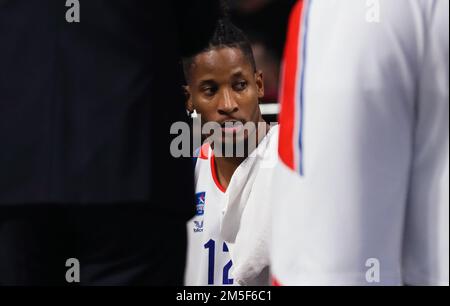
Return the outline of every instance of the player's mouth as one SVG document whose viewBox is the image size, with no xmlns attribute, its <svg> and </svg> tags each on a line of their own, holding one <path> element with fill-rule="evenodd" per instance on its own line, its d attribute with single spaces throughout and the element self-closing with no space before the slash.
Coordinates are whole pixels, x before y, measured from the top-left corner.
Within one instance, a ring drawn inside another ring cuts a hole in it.
<svg viewBox="0 0 450 306">
<path fill-rule="evenodd" d="M 236 134 L 240 132 L 244 129 L 244 122 L 239 120 L 228 120 L 226 121 L 225 121 L 221 124 L 222 132 L 225 134 L 231 135 Z"/>
</svg>

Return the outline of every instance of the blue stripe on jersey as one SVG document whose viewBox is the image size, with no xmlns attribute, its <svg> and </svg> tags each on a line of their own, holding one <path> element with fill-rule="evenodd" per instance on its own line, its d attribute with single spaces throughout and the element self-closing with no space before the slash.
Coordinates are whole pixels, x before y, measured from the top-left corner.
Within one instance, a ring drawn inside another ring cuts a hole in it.
<svg viewBox="0 0 450 306">
<path fill-rule="evenodd" d="M 309 20 L 310 8 L 312 4 L 313 0 L 311 0 L 306 2 L 306 11 L 304 14 L 304 23 L 302 27 L 303 33 L 302 42 L 301 67 L 302 67 L 300 80 L 299 101 L 300 119 L 299 128 L 299 140 L 298 138 L 300 156 L 299 157 L 299 173 L 302 177 L 304 175 L 303 160 L 304 162 L 303 139 L 304 112 L 304 85 L 306 65 L 307 53 L 308 24 Z"/>
</svg>

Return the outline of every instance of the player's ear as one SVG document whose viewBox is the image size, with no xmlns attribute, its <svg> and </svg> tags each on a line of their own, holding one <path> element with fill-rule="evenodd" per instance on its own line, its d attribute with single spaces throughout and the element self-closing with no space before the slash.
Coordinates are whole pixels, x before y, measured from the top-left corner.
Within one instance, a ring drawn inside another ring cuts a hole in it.
<svg viewBox="0 0 450 306">
<path fill-rule="evenodd" d="M 187 86 L 183 86 L 183 90 L 186 98 L 185 104 L 186 110 L 190 113 L 192 113 L 194 110 L 192 99 L 192 97 L 189 85 L 185 85 Z"/>
<path fill-rule="evenodd" d="M 257 89 L 258 98 L 263 98 L 265 93 L 264 90 L 264 83 L 263 72 L 259 70 L 260 71 L 255 72 L 255 78 Z"/>
</svg>

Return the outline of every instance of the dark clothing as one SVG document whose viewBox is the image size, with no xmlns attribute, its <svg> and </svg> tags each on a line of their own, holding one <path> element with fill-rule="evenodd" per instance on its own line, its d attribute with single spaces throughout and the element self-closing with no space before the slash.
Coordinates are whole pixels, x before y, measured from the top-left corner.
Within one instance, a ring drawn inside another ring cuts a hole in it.
<svg viewBox="0 0 450 306">
<path fill-rule="evenodd" d="M 183 51 L 194 51 L 213 30 L 215 14 L 215 0 L 178 1 L 99 0 L 80 1 L 80 23 L 66 22 L 66 1 L 48 0 L 33 1 L 25 0 L 0 0 L 0 204 L 47 203 L 112 203 L 153 201 L 162 204 L 168 210 L 184 209 L 183 201 L 192 194 L 193 187 L 190 160 L 173 160 L 169 151 L 171 123 L 186 119 L 183 94 L 181 89 L 182 77 L 179 61 Z M 176 188 L 178 192 L 168 192 Z"/>
<path fill-rule="evenodd" d="M 71 285 L 130 285 L 149 286 L 182 285 L 184 268 L 184 254 L 186 249 L 185 224 L 178 218 L 167 218 L 163 215 L 159 215 L 147 205 L 117 206 L 82 207 L 78 206 L 35 207 L 31 208 L 13 207 L 1 216 L 0 227 L 0 285 L 54 285 L 58 286 Z M 72 258 L 78 259 L 80 283 L 69 283 L 66 279 L 66 273 L 74 266 L 66 265 L 66 261 Z"/>
<path fill-rule="evenodd" d="M 170 125 L 186 119 L 182 89 L 182 72 L 179 62 L 181 56 L 200 50 L 213 31 L 219 12 L 217 0 L 170 1 L 106 0 L 80 1 L 80 22 L 67 23 L 65 0 L 0 0 L 0 284 L 60 284 L 65 282 L 65 260 L 79 256 L 82 284 L 136 284 L 149 285 L 180 284 L 182 277 L 185 255 L 185 222 L 194 213 L 192 165 L 190 159 L 173 159 L 170 153 Z"/>
</svg>

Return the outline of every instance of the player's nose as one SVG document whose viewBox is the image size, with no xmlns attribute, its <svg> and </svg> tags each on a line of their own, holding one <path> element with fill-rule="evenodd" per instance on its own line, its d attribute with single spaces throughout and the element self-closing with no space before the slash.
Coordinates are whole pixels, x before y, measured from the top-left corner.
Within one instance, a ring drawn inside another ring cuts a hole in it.
<svg viewBox="0 0 450 306">
<path fill-rule="evenodd" d="M 232 94 L 229 90 L 224 90 L 219 100 L 218 108 L 218 112 L 222 115 L 226 115 L 234 113 L 238 111 L 238 104 Z"/>
</svg>

